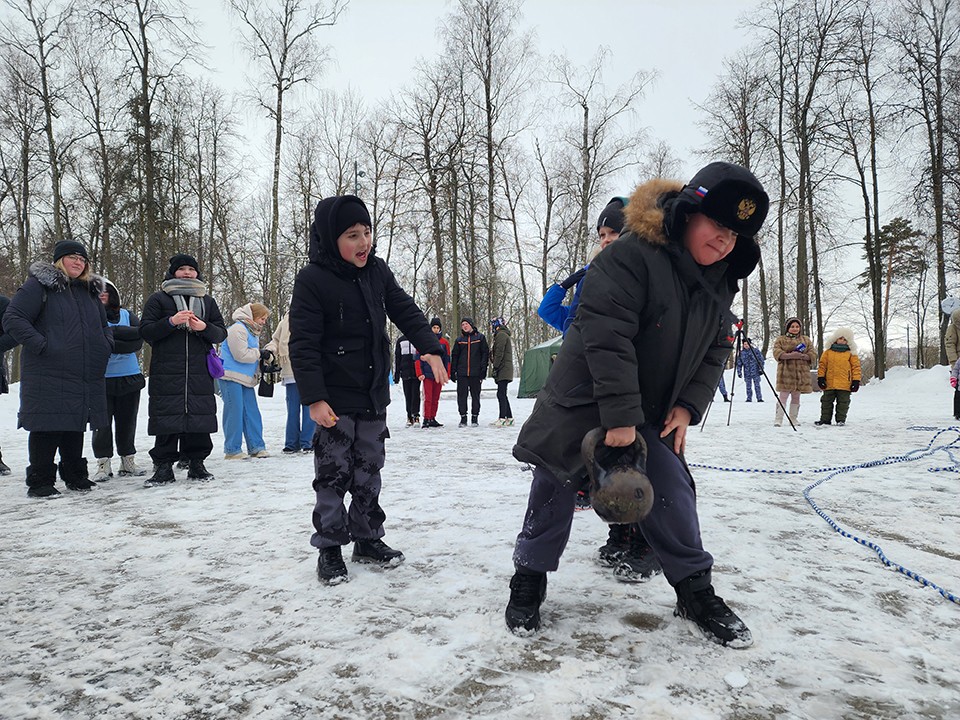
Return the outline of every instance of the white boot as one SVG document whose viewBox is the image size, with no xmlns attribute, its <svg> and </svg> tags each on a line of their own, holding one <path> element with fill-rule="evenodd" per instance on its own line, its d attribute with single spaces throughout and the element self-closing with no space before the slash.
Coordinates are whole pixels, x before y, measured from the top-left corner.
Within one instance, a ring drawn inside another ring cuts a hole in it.
<svg viewBox="0 0 960 720">
<path fill-rule="evenodd" d="M 782 426 L 784 415 L 783 410 L 779 402 L 776 407 L 774 426 L 778 427 Z"/>
<path fill-rule="evenodd" d="M 135 455 L 128 455 L 126 456 L 121 456 L 121 465 L 117 475 L 122 476 L 142 476 L 146 474 L 146 470 L 141 468 L 135 464 Z"/>
<path fill-rule="evenodd" d="M 791 420 L 795 426 L 801 426 L 797 418 L 799 411 L 799 403 L 791 403 L 789 410 L 789 416 Z"/>
<path fill-rule="evenodd" d="M 111 464 L 111 458 L 97 458 L 97 469 L 92 479 L 95 482 L 102 482 L 107 480 L 113 476 Z"/>
</svg>

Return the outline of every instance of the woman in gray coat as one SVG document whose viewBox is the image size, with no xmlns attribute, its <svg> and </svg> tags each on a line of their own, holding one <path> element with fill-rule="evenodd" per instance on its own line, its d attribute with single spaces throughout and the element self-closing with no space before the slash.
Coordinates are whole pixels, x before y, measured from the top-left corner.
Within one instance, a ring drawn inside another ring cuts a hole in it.
<svg viewBox="0 0 960 720">
<path fill-rule="evenodd" d="M 99 297 L 99 286 L 91 272 L 85 247 L 77 241 L 63 240 L 55 244 L 53 264 L 38 262 L 30 266 L 28 279 L 15 295 L 3 317 L 3 329 L 22 345 L 19 426 L 29 431 L 29 465 L 26 478 L 29 497 L 57 497 L 60 493 L 55 487 L 57 467 L 54 463 L 58 449 L 60 454 L 59 473 L 68 489 L 85 492 L 96 486 L 88 477 L 87 461 L 83 457 L 83 435 L 87 425 L 97 430 L 107 424 L 104 373 L 115 342 Z"/>
</svg>

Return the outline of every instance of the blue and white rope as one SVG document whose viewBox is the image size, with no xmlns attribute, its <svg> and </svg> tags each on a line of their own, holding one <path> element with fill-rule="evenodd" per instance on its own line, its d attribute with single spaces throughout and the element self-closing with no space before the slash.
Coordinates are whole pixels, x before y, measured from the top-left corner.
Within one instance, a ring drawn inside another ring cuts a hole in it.
<svg viewBox="0 0 960 720">
<path fill-rule="evenodd" d="M 815 512 L 839 534 L 873 550 L 883 564 L 927 587 L 934 589 L 943 597 L 956 604 L 960 604 L 960 597 L 902 565 L 891 560 L 886 556 L 881 547 L 871 540 L 858 537 L 844 529 L 823 510 L 817 504 L 811 497 L 811 490 L 845 472 L 850 471 L 919 460 L 939 452 L 945 452 L 951 460 L 951 466 L 928 468 L 928 472 L 960 472 L 960 461 L 954 454 L 955 450 L 960 452 L 960 427 L 941 428 L 921 426 L 911 426 L 908 430 L 927 431 L 936 431 L 925 448 L 917 449 L 901 455 L 890 456 L 877 460 L 856 464 L 816 469 L 811 471 L 816 474 L 828 473 L 826 476 L 806 487 L 803 491 L 803 495 Z M 730 472 L 739 472 L 781 474 L 802 474 L 803 471 L 791 470 L 773 470 L 754 468 L 731 468 L 690 463 L 688 466 Z M 952 431 L 956 435 L 951 442 L 937 446 L 933 445 L 941 435 Z"/>
</svg>

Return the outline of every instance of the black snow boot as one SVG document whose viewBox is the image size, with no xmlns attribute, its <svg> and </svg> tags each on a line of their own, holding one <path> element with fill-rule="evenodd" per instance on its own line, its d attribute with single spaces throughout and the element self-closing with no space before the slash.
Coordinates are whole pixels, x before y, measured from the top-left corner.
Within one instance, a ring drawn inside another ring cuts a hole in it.
<svg viewBox="0 0 960 720">
<path fill-rule="evenodd" d="M 478 415 L 472 415 L 471 418 L 471 425 L 474 427 L 478 427 L 479 423 L 478 422 Z"/>
<path fill-rule="evenodd" d="M 678 600 L 674 615 L 695 622 L 706 637 L 716 643 L 733 648 L 746 648 L 753 644 L 752 634 L 739 617 L 715 594 L 711 580 L 711 570 L 709 569 L 697 573 L 679 582 L 675 588 Z"/>
<path fill-rule="evenodd" d="M 90 480 L 88 474 L 87 460 L 84 457 L 79 459 L 60 463 L 59 468 L 60 476 L 68 489 L 81 492 L 86 492 L 91 490 L 96 487 L 96 483 Z"/>
<path fill-rule="evenodd" d="M 380 539 L 356 539 L 352 556 L 352 562 L 376 564 L 385 567 L 393 567 L 402 563 L 405 559 L 402 552 L 391 548 Z"/>
<path fill-rule="evenodd" d="M 149 487 L 160 486 L 175 482 L 176 478 L 173 472 L 173 463 L 169 462 L 160 462 L 154 464 L 154 474 L 144 482 L 144 487 Z"/>
<path fill-rule="evenodd" d="M 5 464 L 2 459 L 2 456 L 0 456 L 0 476 L 7 476 L 11 474 L 11 468 Z"/>
<path fill-rule="evenodd" d="M 52 464 L 48 466 L 28 466 L 26 470 L 26 483 L 28 487 L 28 497 L 39 498 L 54 498 L 61 497 L 61 494 L 55 487 L 57 467 Z"/>
<path fill-rule="evenodd" d="M 632 526 L 627 550 L 618 560 L 614 567 L 614 575 L 620 582 L 646 582 L 652 577 L 662 572 L 661 565 L 655 553 L 646 540 L 638 527 Z"/>
<path fill-rule="evenodd" d="M 506 626 L 515 634 L 524 635 L 537 631 L 540 627 L 540 607 L 546 595 L 547 578 L 546 574 L 518 568 L 510 581 L 511 594 L 505 613 Z"/>
<path fill-rule="evenodd" d="M 323 583 L 329 585 L 333 585 L 348 581 L 347 569 L 344 563 L 342 556 L 341 546 L 337 545 L 330 547 L 324 548 L 319 551 L 317 570 L 318 579 Z"/>
<path fill-rule="evenodd" d="M 202 459 L 190 459 L 188 467 L 188 472 L 187 477 L 190 479 L 206 481 L 214 479 L 214 475 L 207 470 Z"/>
<path fill-rule="evenodd" d="M 598 549 L 598 560 L 602 566 L 616 567 L 622 557 L 628 550 L 630 545 L 631 525 L 623 524 L 611 524 L 609 528 L 607 542 Z"/>
<path fill-rule="evenodd" d="M 458 425 L 458 427 L 462 428 L 467 426 L 467 416 L 465 415 L 461 415 L 460 417 L 460 421 Z"/>
</svg>

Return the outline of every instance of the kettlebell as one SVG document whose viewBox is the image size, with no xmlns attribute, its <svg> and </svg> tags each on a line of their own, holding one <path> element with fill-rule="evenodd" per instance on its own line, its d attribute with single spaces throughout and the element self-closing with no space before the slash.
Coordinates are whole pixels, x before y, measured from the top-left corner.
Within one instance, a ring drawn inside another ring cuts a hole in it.
<svg viewBox="0 0 960 720">
<path fill-rule="evenodd" d="M 600 518 L 610 524 L 630 524 L 640 522 L 648 515 L 653 506 L 654 492 L 645 470 L 647 455 L 647 444 L 638 432 L 632 446 L 624 448 L 609 448 L 603 442 L 606 432 L 605 428 L 597 427 L 587 433 L 581 442 L 581 454 L 585 462 L 590 482 L 590 494 L 592 507 Z M 604 460 L 604 454 L 613 460 Z M 614 455 L 619 450 L 619 456 Z"/>
</svg>

